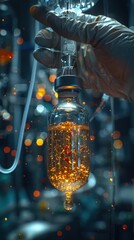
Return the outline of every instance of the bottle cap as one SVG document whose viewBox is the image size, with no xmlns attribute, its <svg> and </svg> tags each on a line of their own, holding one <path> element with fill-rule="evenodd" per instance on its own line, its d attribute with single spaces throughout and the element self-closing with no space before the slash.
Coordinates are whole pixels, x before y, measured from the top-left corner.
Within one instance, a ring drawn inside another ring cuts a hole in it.
<svg viewBox="0 0 134 240">
<path fill-rule="evenodd" d="M 80 78 L 74 75 L 64 75 L 62 76 L 61 76 L 57 78 L 56 77 L 55 84 L 55 91 L 59 92 L 59 91 L 72 89 L 73 90 L 79 91 L 81 90 L 80 83 Z"/>
</svg>

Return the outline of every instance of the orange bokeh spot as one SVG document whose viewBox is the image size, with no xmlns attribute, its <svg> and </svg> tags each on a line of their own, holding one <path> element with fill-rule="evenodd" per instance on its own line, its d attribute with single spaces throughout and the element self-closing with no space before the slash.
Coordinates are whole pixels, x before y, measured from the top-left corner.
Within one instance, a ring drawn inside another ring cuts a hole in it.
<svg viewBox="0 0 134 240">
<path fill-rule="evenodd" d="M 14 157 L 16 156 L 16 150 L 12 150 L 11 152 L 11 156 Z"/>
<path fill-rule="evenodd" d="M 49 81 L 53 83 L 54 81 L 55 83 L 56 75 L 52 74 L 51 74 L 49 77 Z"/>
<path fill-rule="evenodd" d="M 39 86 L 36 93 L 36 97 L 37 99 L 41 99 L 45 96 L 46 92 L 45 88 L 43 87 L 45 86 Z"/>
<path fill-rule="evenodd" d="M 30 129 L 30 124 L 28 123 L 26 123 L 25 129 L 28 130 Z"/>
<path fill-rule="evenodd" d="M 39 190 L 35 190 L 33 193 L 33 196 L 37 198 L 40 197 L 40 191 Z"/>
<path fill-rule="evenodd" d="M 53 105 L 56 105 L 58 103 L 58 99 L 53 99 L 52 102 Z"/>
<path fill-rule="evenodd" d="M 62 231 L 58 231 L 57 234 L 58 237 L 61 237 L 63 235 Z"/>
<path fill-rule="evenodd" d="M 120 138 L 121 134 L 119 131 L 114 131 L 112 134 L 113 139 L 117 139 Z"/>
<path fill-rule="evenodd" d="M 68 225 L 65 227 L 66 231 L 70 231 L 71 229 L 70 225 Z"/>
<path fill-rule="evenodd" d="M 95 136 L 93 135 L 91 135 L 90 138 L 91 141 L 94 141 L 95 140 Z"/>
<path fill-rule="evenodd" d="M 51 97 L 52 98 L 50 94 L 46 94 L 44 97 L 44 100 L 47 101 L 51 101 Z"/>
<path fill-rule="evenodd" d="M 6 146 L 4 148 L 4 153 L 9 153 L 10 151 L 10 147 Z"/>
<path fill-rule="evenodd" d="M 123 224 L 122 227 L 123 230 L 127 230 L 128 226 L 125 224 Z"/>
<path fill-rule="evenodd" d="M 24 145 L 28 147 L 32 145 L 32 140 L 30 139 L 25 139 L 24 144 Z"/>
<path fill-rule="evenodd" d="M 44 161 L 43 160 L 43 156 L 42 155 L 38 155 L 37 157 L 37 161 L 40 162 Z"/>
<path fill-rule="evenodd" d="M 123 142 L 120 140 L 114 140 L 114 143 L 113 144 L 115 149 L 121 149 L 123 146 Z"/>
<path fill-rule="evenodd" d="M 24 41 L 22 37 L 18 37 L 17 39 L 17 43 L 20 45 L 21 45 L 25 42 Z"/>
<path fill-rule="evenodd" d="M 13 130 L 13 126 L 11 125 L 7 125 L 6 128 L 7 131 L 11 132 Z"/>
<path fill-rule="evenodd" d="M 48 206 L 47 201 L 42 200 L 39 204 L 39 208 L 42 210 L 46 210 Z"/>
<path fill-rule="evenodd" d="M 15 91 L 11 93 L 15 96 L 16 94 L 17 96 L 17 92 Z"/>
<path fill-rule="evenodd" d="M 10 51 L 5 49 L 0 48 L 0 65 L 4 65 L 10 62 L 12 59 L 14 55 L 15 54 Z"/>
</svg>

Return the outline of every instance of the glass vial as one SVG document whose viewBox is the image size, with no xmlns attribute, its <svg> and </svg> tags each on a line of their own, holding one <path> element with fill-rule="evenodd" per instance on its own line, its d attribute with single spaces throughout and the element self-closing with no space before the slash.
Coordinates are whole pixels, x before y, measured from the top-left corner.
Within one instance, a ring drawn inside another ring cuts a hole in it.
<svg viewBox="0 0 134 240">
<path fill-rule="evenodd" d="M 59 190 L 64 192 L 66 197 L 64 207 L 66 210 L 70 210 L 73 208 L 72 193 L 80 188 L 85 185 L 88 179 L 90 171 L 90 163 L 89 159 L 90 155 L 89 142 L 89 118 L 87 110 L 79 103 L 79 98 L 80 88 L 78 84 L 78 78 L 75 76 L 64 75 L 56 79 L 56 83 L 55 88 L 58 93 L 58 103 L 52 110 L 49 115 L 48 138 L 48 177 L 52 185 Z"/>
</svg>

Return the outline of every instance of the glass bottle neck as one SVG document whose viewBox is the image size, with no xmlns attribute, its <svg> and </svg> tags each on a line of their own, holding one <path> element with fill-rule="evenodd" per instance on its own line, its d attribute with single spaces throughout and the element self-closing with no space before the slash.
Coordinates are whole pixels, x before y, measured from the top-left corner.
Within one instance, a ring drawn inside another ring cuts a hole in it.
<svg viewBox="0 0 134 240">
<path fill-rule="evenodd" d="M 59 103 L 60 102 L 65 102 L 65 101 L 70 102 L 74 102 L 77 103 L 75 102 L 79 103 L 79 97 L 78 99 L 79 93 L 78 91 L 67 90 L 67 92 L 65 89 L 64 91 L 60 91 L 58 94 Z"/>
</svg>

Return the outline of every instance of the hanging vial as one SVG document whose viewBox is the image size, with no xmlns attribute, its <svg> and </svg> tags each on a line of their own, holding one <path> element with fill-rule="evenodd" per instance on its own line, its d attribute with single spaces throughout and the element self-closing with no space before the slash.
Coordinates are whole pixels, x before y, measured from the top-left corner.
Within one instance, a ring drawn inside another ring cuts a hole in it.
<svg viewBox="0 0 134 240">
<path fill-rule="evenodd" d="M 50 111 L 48 122 L 49 122 L 48 133 L 48 177 L 52 185 L 59 190 L 65 193 L 66 198 L 65 200 L 64 207 L 66 210 L 70 210 L 73 208 L 72 193 L 80 188 L 85 185 L 88 179 L 90 171 L 90 163 L 89 159 L 90 155 L 89 142 L 89 118 L 87 110 L 79 103 L 79 98 L 80 88 L 78 82 L 79 78 L 73 75 L 64 75 L 56 79 L 55 85 L 55 89 L 58 93 L 58 105 L 54 106 L 51 112 Z"/>
</svg>

